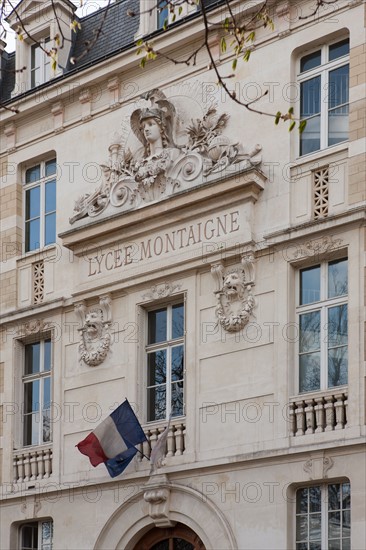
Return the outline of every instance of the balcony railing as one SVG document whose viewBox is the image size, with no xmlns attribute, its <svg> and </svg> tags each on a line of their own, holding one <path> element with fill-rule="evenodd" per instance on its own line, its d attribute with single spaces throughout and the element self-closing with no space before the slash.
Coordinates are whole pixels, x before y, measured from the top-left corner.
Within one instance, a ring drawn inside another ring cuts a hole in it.
<svg viewBox="0 0 366 550">
<path fill-rule="evenodd" d="M 290 432 L 292 436 L 297 436 L 343 429 L 347 426 L 347 417 L 348 395 L 347 390 L 337 392 L 333 391 L 295 397 L 290 399 Z"/>
<path fill-rule="evenodd" d="M 184 422 L 176 422 L 170 425 L 166 442 L 165 455 L 168 457 L 173 456 L 179 456 L 183 454 L 185 450 L 185 439 L 186 427 Z M 144 431 L 148 440 L 139 446 L 139 450 L 147 457 L 149 458 L 152 450 L 156 444 L 160 435 L 164 430 L 166 426 L 157 426 L 153 427 L 145 426 Z M 143 460 L 143 457 L 139 452 L 139 460 Z"/>
<path fill-rule="evenodd" d="M 34 481 L 49 478 L 52 473 L 52 447 L 43 448 L 23 449 L 14 451 L 13 456 L 13 475 L 15 483 Z"/>
</svg>

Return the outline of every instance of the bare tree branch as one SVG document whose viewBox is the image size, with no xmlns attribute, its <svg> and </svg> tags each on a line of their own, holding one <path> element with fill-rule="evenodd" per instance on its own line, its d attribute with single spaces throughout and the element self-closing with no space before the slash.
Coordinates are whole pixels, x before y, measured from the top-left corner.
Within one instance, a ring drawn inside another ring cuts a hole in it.
<svg viewBox="0 0 366 550">
<path fill-rule="evenodd" d="M 316 0 L 316 5 L 313 11 L 309 14 L 305 16 L 299 16 L 300 21 L 301 20 L 305 20 L 314 16 L 317 14 L 321 7 L 328 5 L 334 4 L 338 2 L 338 0 Z"/>
</svg>

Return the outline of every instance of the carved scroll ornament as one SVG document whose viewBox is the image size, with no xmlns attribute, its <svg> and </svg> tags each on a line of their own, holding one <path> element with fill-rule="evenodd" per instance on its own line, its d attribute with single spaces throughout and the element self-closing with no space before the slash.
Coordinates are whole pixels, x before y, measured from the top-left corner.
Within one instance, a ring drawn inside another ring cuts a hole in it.
<svg viewBox="0 0 366 550">
<path fill-rule="evenodd" d="M 71 224 L 82 218 L 98 216 L 109 206 L 123 210 L 130 210 L 169 196 L 176 192 L 202 183 L 203 179 L 209 180 L 232 165 L 236 165 L 240 171 L 261 163 L 260 154 L 261 148 L 258 144 L 246 154 L 241 144 L 232 142 L 223 132 L 229 119 L 228 114 L 218 114 L 216 107 L 210 107 L 200 119 L 191 120 L 179 134 L 180 145 L 176 143 L 177 139 L 178 115 L 173 102 L 168 100 L 160 90 L 155 89 L 142 96 L 143 101 L 151 103 L 146 107 L 137 109 L 130 115 L 130 126 L 134 135 L 143 147 L 131 152 L 129 147 L 122 145 L 117 134 L 109 150 L 110 154 L 108 162 L 100 165 L 102 172 L 102 182 L 94 192 L 83 195 L 76 200 L 73 214 L 70 219 Z"/>
<path fill-rule="evenodd" d="M 162 474 L 151 477 L 147 483 L 146 482 L 143 498 L 149 505 L 149 515 L 156 526 L 161 528 L 174 526 L 175 522 L 171 518 L 170 501 L 171 487 L 167 475 Z"/>
<path fill-rule="evenodd" d="M 251 290 L 254 284 L 254 256 L 250 254 L 242 257 L 242 267 L 233 269 L 226 271 L 221 263 L 213 265 L 211 271 L 217 281 L 219 288 L 215 293 L 217 300 L 217 306 L 215 311 L 219 324 L 228 332 L 239 332 L 249 322 L 252 311 L 255 305 L 255 300 Z"/>
<path fill-rule="evenodd" d="M 111 335 L 110 331 L 111 319 L 111 300 L 109 294 L 100 298 L 99 302 L 99 306 L 86 308 L 85 303 L 81 302 L 75 305 L 75 311 L 79 316 L 82 326 L 79 330 L 80 334 L 80 342 L 78 350 L 79 356 L 79 361 L 84 363 L 91 367 L 99 366 L 106 358 L 111 346 Z"/>
</svg>

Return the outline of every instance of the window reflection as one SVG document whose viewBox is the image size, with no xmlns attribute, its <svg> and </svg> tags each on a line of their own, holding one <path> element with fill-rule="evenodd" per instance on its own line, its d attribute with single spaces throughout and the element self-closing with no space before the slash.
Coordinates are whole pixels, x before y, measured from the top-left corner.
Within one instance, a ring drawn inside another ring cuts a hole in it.
<svg viewBox="0 0 366 550">
<path fill-rule="evenodd" d="M 183 343 L 184 333 L 184 303 L 179 303 L 155 310 L 148 313 L 148 344 L 146 348 L 147 354 L 147 421 L 167 419 L 171 417 L 184 415 L 184 347 Z"/>
</svg>

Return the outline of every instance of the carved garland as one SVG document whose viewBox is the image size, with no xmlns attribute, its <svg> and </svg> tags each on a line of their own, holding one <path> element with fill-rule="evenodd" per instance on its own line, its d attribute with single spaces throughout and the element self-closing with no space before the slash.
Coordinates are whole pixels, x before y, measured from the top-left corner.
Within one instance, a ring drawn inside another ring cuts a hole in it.
<svg viewBox="0 0 366 550">
<path fill-rule="evenodd" d="M 87 365 L 92 367 L 100 365 L 105 359 L 107 355 L 110 348 L 111 340 L 111 336 L 108 332 L 101 340 L 96 349 L 92 351 L 88 351 L 83 338 L 79 346 L 79 360 L 84 361 Z"/>
<path fill-rule="evenodd" d="M 109 294 L 100 298 L 99 303 L 99 307 L 94 307 L 87 309 L 84 301 L 75 305 L 75 310 L 80 318 L 82 326 L 79 330 L 80 331 L 81 339 L 78 350 L 79 356 L 79 361 L 84 363 L 91 367 L 99 366 L 106 358 L 111 346 L 111 335 L 109 330 L 111 323 L 111 300 Z"/>
</svg>

